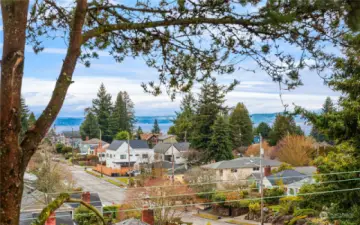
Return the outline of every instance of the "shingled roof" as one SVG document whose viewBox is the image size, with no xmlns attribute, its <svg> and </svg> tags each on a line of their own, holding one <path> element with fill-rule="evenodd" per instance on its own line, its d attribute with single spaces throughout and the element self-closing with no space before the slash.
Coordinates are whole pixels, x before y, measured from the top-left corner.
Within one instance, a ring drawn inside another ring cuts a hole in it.
<svg viewBox="0 0 360 225">
<path fill-rule="evenodd" d="M 306 175 L 294 170 L 285 170 L 280 172 L 279 172 L 266 177 L 272 185 L 277 185 L 277 181 L 281 180 L 284 185 L 292 184 L 293 183 L 304 179 L 310 176 Z"/>
<path fill-rule="evenodd" d="M 200 167 L 207 169 L 231 169 L 244 168 L 248 168 L 259 167 L 260 163 L 260 158 L 250 157 L 241 157 L 233 160 L 223 161 L 222 161 L 202 166 Z M 265 166 L 280 166 L 281 164 L 282 163 L 276 160 L 262 159 L 262 165 Z"/>
<path fill-rule="evenodd" d="M 166 152 L 172 145 L 171 143 L 159 143 L 154 146 L 154 152 L 156 153 L 165 154 Z M 173 143 L 174 147 L 179 151 L 181 152 L 184 151 L 188 151 L 189 149 L 190 144 L 187 142 L 180 142 L 176 143 Z"/>
<path fill-rule="evenodd" d="M 130 147 L 133 149 L 148 149 L 149 147 L 147 142 L 143 140 L 130 140 Z M 108 150 L 112 150 L 115 151 L 124 143 L 128 143 L 128 141 L 126 140 L 114 140 L 110 145 L 108 148 Z"/>
</svg>

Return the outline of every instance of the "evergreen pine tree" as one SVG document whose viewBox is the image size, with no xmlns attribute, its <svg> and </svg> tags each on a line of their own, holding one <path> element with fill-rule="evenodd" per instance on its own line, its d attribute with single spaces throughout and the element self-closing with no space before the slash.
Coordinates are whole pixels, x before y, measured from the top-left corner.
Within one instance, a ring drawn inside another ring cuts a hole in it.
<svg viewBox="0 0 360 225">
<path fill-rule="evenodd" d="M 143 134 L 143 131 L 141 127 L 139 126 L 136 132 L 136 139 L 141 140 L 141 134 Z"/>
<path fill-rule="evenodd" d="M 35 124 L 36 120 L 35 116 L 33 112 L 32 111 L 28 119 L 28 127 L 30 128 Z"/>
<path fill-rule="evenodd" d="M 254 135 L 258 136 L 257 135 L 261 134 L 264 139 L 268 139 L 269 137 L 269 133 L 270 135 L 271 130 L 270 126 L 266 123 L 264 122 L 262 122 L 255 128 Z"/>
<path fill-rule="evenodd" d="M 161 131 L 159 126 L 158 123 L 157 119 L 155 119 L 152 131 L 152 133 L 156 134 L 160 134 Z"/>
<path fill-rule="evenodd" d="M 273 146 L 277 144 L 277 142 L 287 135 L 293 134 L 297 134 L 299 135 L 303 134 L 303 132 L 300 127 L 297 127 L 293 117 L 289 115 L 287 115 L 277 114 L 276 118 L 269 136 L 269 144 Z"/>
<path fill-rule="evenodd" d="M 335 108 L 333 103 L 330 97 L 327 97 L 323 105 L 322 112 L 325 113 L 330 113 L 336 110 L 335 109 Z"/>
<path fill-rule="evenodd" d="M 110 118 L 112 109 L 111 94 L 107 93 L 105 87 L 102 83 L 97 94 L 97 98 L 92 101 L 93 105 L 92 110 L 96 116 L 98 121 L 99 126 L 102 132 L 102 138 L 105 142 L 106 141 L 110 142 L 112 139 L 111 131 L 109 126 L 110 122 Z"/>
<path fill-rule="evenodd" d="M 171 134 L 175 134 L 176 135 L 178 140 L 181 141 L 187 141 L 188 137 L 192 136 L 193 122 L 193 121 L 195 114 L 195 109 L 196 101 L 192 93 L 187 93 L 189 94 L 185 95 L 180 105 L 180 112 L 174 112 L 176 113 L 176 117 L 173 121 L 174 125 L 170 128 L 168 133 L 171 132 Z"/>
<path fill-rule="evenodd" d="M 125 123 L 125 129 L 123 130 L 129 131 L 127 132 L 132 133 L 134 130 L 134 125 L 136 121 L 135 117 L 134 104 L 130 98 L 130 97 L 126 91 L 124 91 L 123 94 L 123 100 L 125 104 L 125 113 L 124 117 L 126 118 Z"/>
<path fill-rule="evenodd" d="M 212 136 L 212 127 L 219 113 L 223 113 L 226 114 L 227 109 L 223 105 L 226 92 L 225 87 L 217 84 L 215 80 L 210 81 L 212 82 L 205 82 L 201 89 L 197 105 L 196 115 L 194 117 L 193 129 L 191 137 L 191 145 L 194 149 L 203 150 L 207 150 Z"/>
<path fill-rule="evenodd" d="M 25 100 L 22 96 L 21 98 L 20 112 L 21 120 L 20 118 L 21 126 L 21 130 L 19 140 L 21 141 L 23 138 L 25 133 L 28 129 L 28 121 L 29 111 L 28 107 L 25 102 Z"/>
<path fill-rule="evenodd" d="M 86 137 L 93 138 L 99 138 L 100 134 L 100 130 L 98 122 L 96 116 L 90 111 L 89 111 L 86 116 L 85 120 L 82 123 L 80 127 L 80 134 L 83 140 L 87 139 L 86 138 Z"/>
<path fill-rule="evenodd" d="M 252 122 L 249 115 L 248 111 L 246 107 L 243 103 L 238 103 L 232 113 L 231 112 L 229 123 L 230 123 L 231 137 L 232 143 L 234 148 L 237 148 L 243 146 L 249 146 L 253 141 L 253 131 Z"/>
<path fill-rule="evenodd" d="M 212 129 L 212 131 L 211 140 L 206 153 L 207 161 L 215 160 L 216 161 L 228 160 L 233 159 L 232 149 L 232 145 L 230 137 L 230 132 L 229 125 L 226 120 L 222 116 L 218 116 L 214 124 L 211 129 Z"/>
<path fill-rule="evenodd" d="M 130 134 L 126 131 L 121 131 L 117 133 L 114 138 L 116 140 L 126 140 L 131 139 Z"/>
<path fill-rule="evenodd" d="M 125 130 L 126 124 L 125 126 L 126 121 L 126 117 L 124 117 L 126 113 L 126 107 L 123 99 L 123 95 L 122 92 L 119 92 L 116 99 L 110 119 L 110 123 L 111 135 L 114 136 L 119 132 Z"/>
</svg>

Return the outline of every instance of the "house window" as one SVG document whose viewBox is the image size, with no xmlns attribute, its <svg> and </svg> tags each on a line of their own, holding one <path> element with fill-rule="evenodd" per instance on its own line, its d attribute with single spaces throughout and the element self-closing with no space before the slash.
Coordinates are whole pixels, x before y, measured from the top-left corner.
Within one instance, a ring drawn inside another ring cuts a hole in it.
<svg viewBox="0 0 360 225">
<path fill-rule="evenodd" d="M 130 158 L 131 157 L 134 155 L 130 154 Z"/>
<path fill-rule="evenodd" d="M 109 155 L 110 154 L 106 153 L 106 157 L 109 157 Z"/>
<path fill-rule="evenodd" d="M 134 155 L 137 156 L 139 156 L 139 154 Z"/>
<path fill-rule="evenodd" d="M 233 173 L 236 173 L 237 171 L 237 169 L 231 169 L 232 174 Z"/>
<path fill-rule="evenodd" d="M 148 154 L 142 154 L 142 158 L 144 159 L 148 158 Z"/>
<path fill-rule="evenodd" d="M 223 174 L 223 170 L 220 170 L 220 175 L 222 178 Z"/>
<path fill-rule="evenodd" d="M 120 159 L 126 159 L 126 155 L 120 155 Z"/>
<path fill-rule="evenodd" d="M 259 167 L 255 167 L 254 166 L 253 171 L 259 171 L 261 169 Z"/>
<path fill-rule="evenodd" d="M 112 158 L 112 154 L 110 154 L 110 158 Z"/>
<path fill-rule="evenodd" d="M 176 159 L 180 159 L 180 156 L 177 156 Z"/>
</svg>

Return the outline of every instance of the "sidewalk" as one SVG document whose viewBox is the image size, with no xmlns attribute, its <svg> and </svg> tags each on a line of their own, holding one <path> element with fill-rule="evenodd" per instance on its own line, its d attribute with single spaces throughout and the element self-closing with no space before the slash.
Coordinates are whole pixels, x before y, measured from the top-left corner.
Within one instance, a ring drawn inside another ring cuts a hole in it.
<svg viewBox="0 0 360 225">
<path fill-rule="evenodd" d="M 109 183 L 113 183 L 108 181 L 108 180 L 112 180 L 114 182 L 124 186 L 127 187 L 128 184 L 121 181 L 117 179 L 115 178 L 117 177 L 111 177 L 104 174 L 102 175 L 104 176 L 100 179 L 102 179 L 109 182 Z M 91 172 L 92 172 L 99 175 L 100 177 L 101 175 L 102 174 L 96 171 L 91 169 L 92 168 L 87 168 L 87 170 L 91 170 Z"/>
</svg>

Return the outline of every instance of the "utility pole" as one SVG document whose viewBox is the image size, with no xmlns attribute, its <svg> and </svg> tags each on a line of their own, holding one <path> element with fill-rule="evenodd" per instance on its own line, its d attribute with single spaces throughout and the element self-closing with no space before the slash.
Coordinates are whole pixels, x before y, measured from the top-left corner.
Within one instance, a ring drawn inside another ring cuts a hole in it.
<svg viewBox="0 0 360 225">
<path fill-rule="evenodd" d="M 130 171 L 130 135 L 131 134 L 127 133 L 128 141 L 128 161 L 129 173 Z M 130 176 L 131 176 L 130 172 L 129 175 Z"/>
<path fill-rule="evenodd" d="M 173 150 L 174 148 L 173 144 L 173 140 L 171 141 L 172 153 L 172 183 L 174 186 L 174 179 L 175 181 L 174 172 L 174 154 Z"/>
<path fill-rule="evenodd" d="M 72 163 L 72 166 L 74 166 L 74 161 L 73 163 L 74 159 L 74 144 L 73 137 L 74 139 L 73 126 L 72 128 L 72 136 L 71 140 L 72 154 L 72 161 L 71 159 Z"/>
<path fill-rule="evenodd" d="M 261 200 L 261 220 L 260 224 L 263 225 L 264 225 L 264 214 L 263 209 L 264 205 L 263 198 L 264 193 L 263 188 L 263 163 L 262 163 L 264 151 L 262 147 L 262 138 L 261 133 L 259 134 L 260 140 L 260 184 Z"/>
<path fill-rule="evenodd" d="M 101 177 L 103 177 L 103 173 L 102 168 L 103 167 L 102 160 L 102 154 L 103 154 L 101 151 L 100 156 L 100 163 Z M 99 129 L 100 131 L 100 143 L 102 143 L 102 139 L 101 140 L 102 136 L 101 129 Z M 102 148 L 102 144 L 100 145 Z"/>
</svg>

